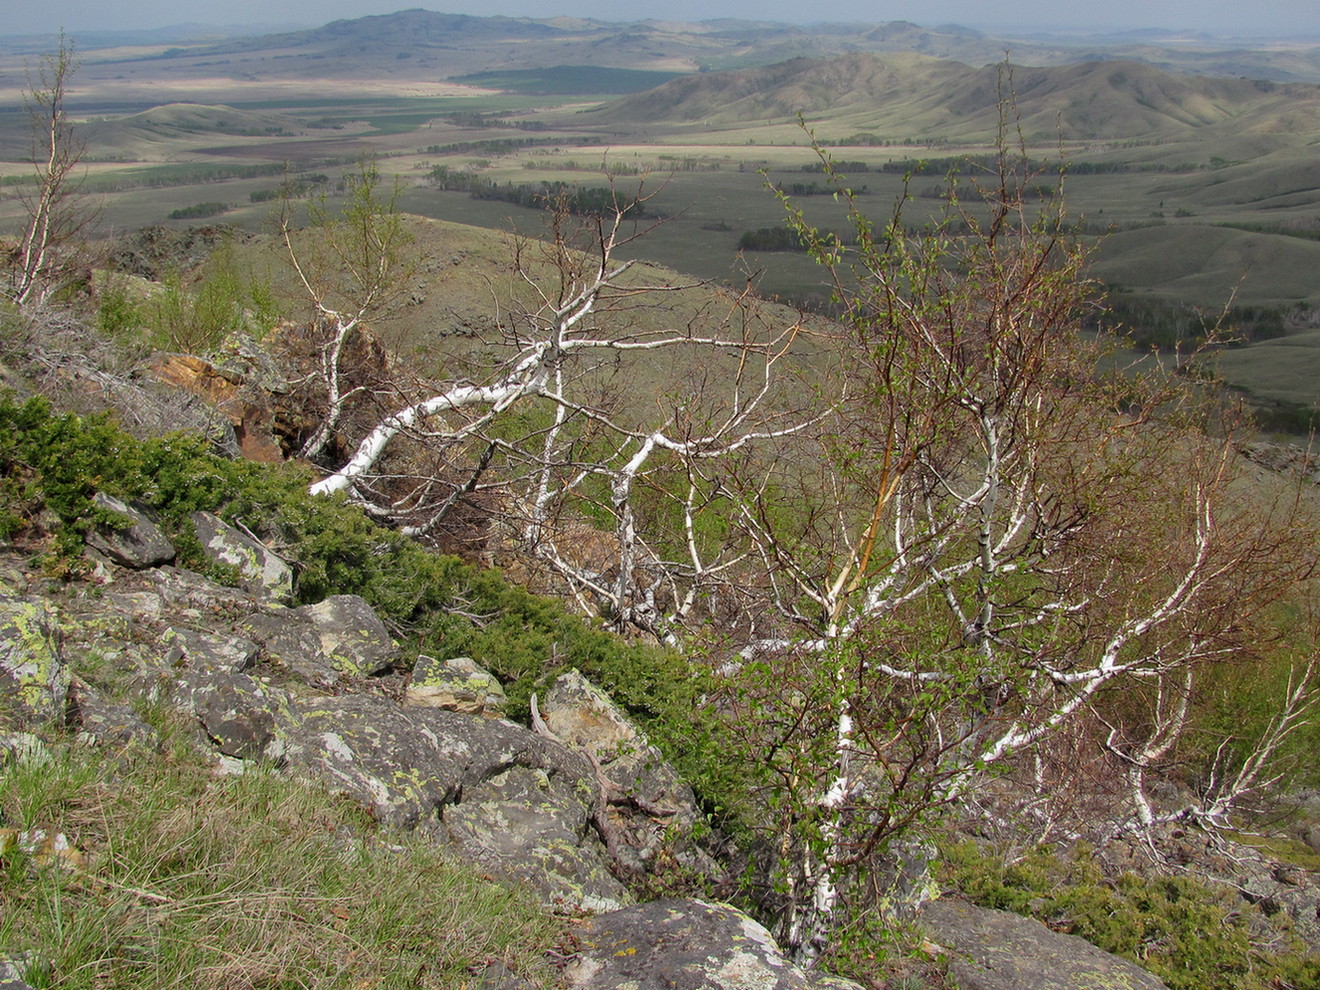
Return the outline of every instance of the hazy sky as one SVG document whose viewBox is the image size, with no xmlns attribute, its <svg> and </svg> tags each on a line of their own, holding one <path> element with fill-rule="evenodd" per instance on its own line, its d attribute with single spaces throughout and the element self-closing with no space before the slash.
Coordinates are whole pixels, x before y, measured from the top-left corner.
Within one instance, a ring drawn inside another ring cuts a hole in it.
<svg viewBox="0 0 1320 990">
<path fill-rule="evenodd" d="M 928 26 L 952 22 L 983 29 L 1020 30 L 1031 25 L 1043 30 L 1157 28 L 1184 29 L 1249 36 L 1320 35 L 1320 0 L 838 0 L 827 5 L 804 4 L 797 0 L 761 0 L 757 4 L 727 0 L 662 0 L 652 3 L 607 4 L 596 0 L 448 0 L 443 4 L 422 4 L 444 12 L 546 18 L 565 14 L 618 21 L 652 18 L 689 20 L 730 17 L 800 22 L 825 20 L 877 22 L 902 19 Z M 390 12 L 417 4 L 402 0 L 260 0 L 86 0 L 5 0 L 6 13 L 0 14 L 0 34 L 43 33 L 64 28 L 69 31 L 168 26 L 188 22 L 231 25 L 271 23 L 317 25 L 333 20 Z"/>
</svg>

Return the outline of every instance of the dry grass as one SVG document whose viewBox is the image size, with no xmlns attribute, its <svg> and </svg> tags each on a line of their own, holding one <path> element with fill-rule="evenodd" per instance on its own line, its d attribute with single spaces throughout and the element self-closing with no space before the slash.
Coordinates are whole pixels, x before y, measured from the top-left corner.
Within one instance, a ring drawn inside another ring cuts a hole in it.
<svg viewBox="0 0 1320 990">
<path fill-rule="evenodd" d="M 471 868 L 449 862 L 432 845 L 380 832 L 359 809 L 262 768 L 240 776 L 216 777 L 208 765 L 184 752 L 130 756 L 124 765 L 108 755 L 70 747 L 47 764 L 13 762 L 0 769 L 0 811 L 7 827 L 65 834 L 81 854 L 81 866 L 59 865 L 13 847 L 0 857 L 0 958 L 35 950 L 27 977 L 36 988 L 188 987 L 209 990 L 266 987 L 460 987 L 490 960 L 499 960 L 540 986 L 554 981 L 545 953 L 557 935 L 557 924 L 520 894 L 474 876 Z"/>
</svg>

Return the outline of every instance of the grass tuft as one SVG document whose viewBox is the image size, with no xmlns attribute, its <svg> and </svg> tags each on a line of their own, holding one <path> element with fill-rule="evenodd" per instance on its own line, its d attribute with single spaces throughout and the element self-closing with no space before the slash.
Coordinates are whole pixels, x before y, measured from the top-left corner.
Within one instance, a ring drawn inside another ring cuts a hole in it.
<svg viewBox="0 0 1320 990">
<path fill-rule="evenodd" d="M 0 769 L 0 812 L 5 827 L 63 835 L 81 854 L 78 866 L 11 844 L 0 857 L 0 959 L 27 959 L 27 978 L 35 987 L 86 988 L 139 987 L 254 988 L 461 987 L 492 959 L 535 982 L 553 978 L 548 956 L 561 925 L 518 892 L 481 878 L 421 839 L 385 833 L 355 806 L 265 768 L 236 776 L 216 776 L 211 764 L 184 751 L 113 758 L 94 750 L 57 744 L 50 763 L 13 762 Z"/>
</svg>

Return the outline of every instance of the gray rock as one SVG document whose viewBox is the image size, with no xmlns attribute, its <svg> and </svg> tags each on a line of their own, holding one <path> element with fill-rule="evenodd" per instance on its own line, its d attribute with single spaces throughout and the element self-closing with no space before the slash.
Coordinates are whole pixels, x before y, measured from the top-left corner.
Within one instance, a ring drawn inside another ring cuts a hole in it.
<svg viewBox="0 0 1320 990">
<path fill-rule="evenodd" d="M 172 561 L 176 554 L 175 548 L 155 523 L 141 511 L 111 496 L 98 492 L 93 498 L 93 503 L 100 509 L 107 510 L 125 518 L 127 525 L 123 527 L 98 525 L 88 532 L 86 540 L 89 545 L 124 566 L 134 569 L 144 569 Z"/>
<path fill-rule="evenodd" d="M 287 563 L 262 544 L 210 513 L 198 511 L 190 517 L 199 540 L 207 554 L 217 561 L 238 568 L 241 585 L 250 591 L 276 601 L 285 602 L 292 600 L 293 588 L 292 570 Z"/>
<path fill-rule="evenodd" d="M 163 608 L 172 612 L 215 620 L 219 615 L 228 614 L 238 615 L 250 612 L 259 605 L 258 599 L 246 590 L 222 585 L 192 571 L 172 566 L 161 566 L 145 573 L 161 599 Z"/>
<path fill-rule="evenodd" d="M 712 879 L 721 874 L 716 861 L 689 839 L 695 825 L 704 820 L 692 790 L 649 742 L 644 734 L 608 696 L 574 669 L 556 679 L 539 708 L 548 729 L 569 747 L 591 754 L 610 784 L 608 818 L 619 840 L 619 850 L 629 868 L 645 872 L 663 848 L 682 866 Z"/>
<path fill-rule="evenodd" d="M 327 689 L 336 687 L 343 679 L 323 651 L 319 634 L 311 619 L 294 609 L 275 609 L 246 616 L 239 624 L 239 628 L 256 642 L 270 661 L 285 668 L 299 679 L 313 686 Z"/>
<path fill-rule="evenodd" d="M 273 740 L 275 731 L 275 711 L 288 700 L 280 692 L 264 687 L 247 675 L 221 672 L 188 673 L 175 685 L 174 696 L 186 700 L 186 705 L 197 717 L 218 750 L 225 755 L 242 759 L 256 759 L 262 757 Z"/>
<path fill-rule="evenodd" d="M 412 714 L 404 711 L 388 699 L 377 695 L 351 695 L 297 703 L 278 724 L 278 738 L 267 754 L 286 763 L 291 770 L 308 774 L 364 805 L 384 824 L 412 829 L 434 820 L 440 807 L 457 799 L 463 781 L 468 749 L 461 743 L 451 743 Z"/>
<path fill-rule="evenodd" d="M 605 850 L 587 826 L 597 795 L 593 771 L 583 759 L 559 745 L 509 722 L 467 716 L 434 708 L 402 707 L 379 695 L 358 694 L 297 703 L 279 719 L 276 741 L 266 754 L 346 794 L 368 807 L 383 824 L 419 830 L 451 845 L 460 854 L 485 866 L 535 884 L 548 904 L 573 909 L 626 902 L 627 894 L 605 867 Z"/>
<path fill-rule="evenodd" d="M 8 715 L 16 719 L 19 725 L 39 724 L 64 717 L 66 696 L 71 676 L 64 663 L 54 632 L 54 619 L 46 604 L 40 600 L 0 595 L 0 717 Z"/>
<path fill-rule="evenodd" d="M 44 972 L 47 968 L 45 961 L 36 952 L 28 951 L 8 957 L 0 957 L 0 990 L 34 990 L 28 979 L 39 975 L 44 976 L 49 975 Z"/>
<path fill-rule="evenodd" d="M 206 737 L 219 752 L 239 759 L 256 759 L 264 756 L 275 739 L 276 717 L 289 706 L 289 698 L 284 692 L 264 686 L 246 674 L 219 671 L 169 670 L 162 669 L 139 678 L 139 687 L 150 698 L 167 700 L 175 707 L 194 715 Z"/>
<path fill-rule="evenodd" d="M 661 900 L 604 914 L 590 920 L 577 933 L 583 947 L 564 972 L 568 987 L 583 990 L 824 990 L 862 990 L 852 981 L 805 972 L 787 960 L 764 927 L 730 906 L 690 900 Z"/>
<path fill-rule="evenodd" d="M 632 901 L 623 885 L 610 874 L 591 831 L 589 807 L 594 798 L 589 784 L 538 768 L 515 766 L 463 792 L 461 802 L 444 810 L 444 822 L 450 839 L 464 855 L 490 869 L 503 871 L 537 890 L 547 904 L 570 911 L 613 911 Z"/>
<path fill-rule="evenodd" d="M 512 971 L 500 961 L 496 960 L 487 964 L 483 970 L 474 976 L 474 981 L 471 985 L 472 990 L 534 990 L 533 985 Z"/>
<path fill-rule="evenodd" d="M 71 684 L 68 696 L 70 725 L 80 730 L 80 739 L 94 744 L 121 748 L 135 745 L 146 746 L 155 744 L 157 734 L 128 706 L 109 702 L 97 691 L 85 683 L 75 678 Z"/>
<path fill-rule="evenodd" d="M 320 638 L 322 650 L 338 670 L 351 676 L 366 676 L 386 671 L 398 657 L 399 650 L 376 613 L 364 599 L 355 595 L 335 595 L 315 604 L 295 610 L 311 619 Z"/>
<path fill-rule="evenodd" d="M 125 617 L 141 620 L 159 620 L 165 611 L 165 599 L 159 594 L 147 591 L 131 592 L 110 591 L 105 593 L 102 600 L 110 607 Z"/>
<path fill-rule="evenodd" d="M 1320 853 L 1320 823 L 1308 825 L 1302 835 L 1302 839 L 1312 851 Z"/>
<path fill-rule="evenodd" d="M 1125 990 L 1167 990 L 1164 983 L 1141 967 L 1106 952 L 1077 937 L 1053 932 L 1037 921 L 1002 911 L 981 908 L 958 900 L 938 900 L 924 906 L 919 921 L 930 931 L 933 941 L 950 949 L 950 971 L 961 990 L 1076 990 L 1080 987 L 1121 987 Z"/>
<path fill-rule="evenodd" d="M 440 708 L 461 713 L 497 717 L 502 715 L 507 704 L 505 692 L 494 676 L 467 657 L 459 657 L 442 660 L 420 654 L 413 669 L 410 683 L 405 693 L 405 704 Z"/>
<path fill-rule="evenodd" d="M 212 671 L 241 672 L 251 667 L 258 655 L 258 645 L 253 641 L 237 635 L 224 635 L 182 627 L 174 627 L 166 631 L 161 640 L 165 653 L 165 661 L 171 665 L 185 664 L 194 669 Z"/>
<path fill-rule="evenodd" d="M 25 732 L 0 733 L 0 765 L 11 762 L 20 765 L 43 766 L 51 762 L 51 756 L 43 740 L 34 734 Z"/>
</svg>

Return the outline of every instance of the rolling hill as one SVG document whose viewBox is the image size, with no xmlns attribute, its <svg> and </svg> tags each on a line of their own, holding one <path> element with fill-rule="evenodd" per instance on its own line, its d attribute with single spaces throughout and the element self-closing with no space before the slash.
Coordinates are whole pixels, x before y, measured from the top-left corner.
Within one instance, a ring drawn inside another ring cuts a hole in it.
<svg viewBox="0 0 1320 990">
<path fill-rule="evenodd" d="M 149 146 L 184 147 L 199 137 L 214 142 L 217 137 L 267 139 L 296 132 L 303 125 L 286 115 L 239 110 L 228 107 L 183 103 L 174 103 L 118 118 L 91 121 L 81 127 L 82 138 L 100 155 L 116 151 L 128 151 L 141 156 Z"/>
<path fill-rule="evenodd" d="M 1173 143 L 1202 128 L 1220 128 L 1231 134 L 1286 132 L 1293 140 L 1301 133 L 1320 132 L 1320 88 L 1307 84 L 1280 84 L 1173 74 L 1136 62 L 1091 62 L 1078 65 L 1014 69 L 1011 79 L 1001 79 L 998 66 L 976 67 L 913 53 L 881 56 L 855 53 L 825 60 L 799 59 L 773 66 L 684 77 L 602 107 L 597 113 L 601 120 L 618 123 L 700 123 L 710 126 L 729 126 L 749 121 L 804 116 L 810 121 L 827 120 L 832 128 L 850 128 L 883 134 L 965 139 L 983 138 L 997 119 L 995 109 L 1002 93 L 1012 90 L 1023 131 L 1029 136 L 1070 140 L 1159 140 Z"/>
<path fill-rule="evenodd" d="M 190 42 L 143 35 L 131 47 L 107 48 L 92 34 L 82 47 L 81 79 L 121 93 L 159 92 L 161 100 L 222 102 L 225 84 L 280 81 L 375 80 L 396 84 L 432 84 L 471 73 L 581 66 L 689 73 L 749 68 L 801 58 L 826 58 L 853 53 L 914 53 L 977 67 L 998 63 L 1008 51 L 1017 64 L 1052 66 L 1123 59 L 1170 71 L 1278 81 L 1320 81 L 1320 41 L 1295 40 L 1248 47 L 1232 40 L 1144 34 L 1103 38 L 993 37 L 955 25 L 928 27 L 905 22 L 792 25 L 766 21 L 716 20 L 694 23 L 660 20 L 621 22 L 574 18 L 479 17 L 415 9 L 334 22 L 314 29 L 217 40 L 213 32 Z M 21 59 L 35 51 L 30 38 L 12 51 L 26 53 L 14 61 L 21 81 Z M 6 94 L 7 66 L 0 63 L 0 99 Z M 190 93 L 169 90 L 191 80 Z"/>
</svg>

